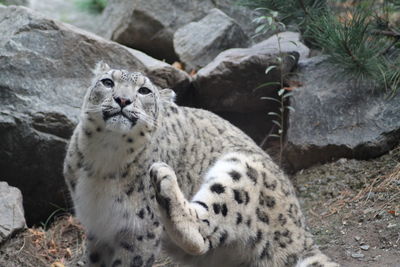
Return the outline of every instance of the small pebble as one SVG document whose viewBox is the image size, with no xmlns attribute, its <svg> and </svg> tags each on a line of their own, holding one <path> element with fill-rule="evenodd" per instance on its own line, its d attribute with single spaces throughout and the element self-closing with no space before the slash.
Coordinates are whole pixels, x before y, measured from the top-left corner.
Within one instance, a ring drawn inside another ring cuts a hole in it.
<svg viewBox="0 0 400 267">
<path fill-rule="evenodd" d="M 374 192 L 370 192 L 368 193 L 366 198 L 369 199 L 373 200 L 376 194 Z"/>
<path fill-rule="evenodd" d="M 353 238 L 357 241 L 360 241 L 362 239 L 358 236 L 356 236 Z"/>
<path fill-rule="evenodd" d="M 360 253 L 353 253 L 352 252 L 351 257 L 356 258 L 363 258 L 364 256 L 364 254 Z"/>
<path fill-rule="evenodd" d="M 368 208 L 364 210 L 363 213 L 366 214 L 376 211 L 375 210 L 374 208 Z"/>
<path fill-rule="evenodd" d="M 305 186 L 300 186 L 299 189 L 300 192 L 304 192 L 308 190 L 307 189 Z"/>
<path fill-rule="evenodd" d="M 361 249 L 365 251 L 369 250 L 370 246 L 368 245 L 364 245 L 360 246 L 360 250 Z"/>
<path fill-rule="evenodd" d="M 327 180 L 330 181 L 336 180 L 336 176 L 330 175 L 328 177 L 327 175 Z"/>
<path fill-rule="evenodd" d="M 80 267 L 85 265 L 86 264 L 82 261 L 78 261 L 77 264 L 77 266 L 81 266 Z"/>
</svg>

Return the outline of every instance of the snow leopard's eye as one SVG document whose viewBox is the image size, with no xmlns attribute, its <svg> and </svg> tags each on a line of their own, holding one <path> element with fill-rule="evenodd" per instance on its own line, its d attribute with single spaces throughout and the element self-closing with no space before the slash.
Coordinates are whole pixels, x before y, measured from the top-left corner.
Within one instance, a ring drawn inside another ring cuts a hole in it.
<svg viewBox="0 0 400 267">
<path fill-rule="evenodd" d="M 101 81 L 104 86 L 110 88 L 114 87 L 114 83 L 111 79 L 107 78 L 103 79 Z"/>
<path fill-rule="evenodd" d="M 149 88 L 145 87 L 140 87 L 142 88 L 139 88 L 138 92 L 143 95 L 146 95 L 152 92 L 151 91 Z"/>
</svg>

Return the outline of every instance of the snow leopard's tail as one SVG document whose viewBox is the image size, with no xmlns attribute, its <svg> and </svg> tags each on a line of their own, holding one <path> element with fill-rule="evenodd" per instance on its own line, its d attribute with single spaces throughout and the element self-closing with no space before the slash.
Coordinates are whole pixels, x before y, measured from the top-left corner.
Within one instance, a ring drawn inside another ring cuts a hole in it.
<svg viewBox="0 0 400 267">
<path fill-rule="evenodd" d="M 334 262 L 327 256 L 321 252 L 318 248 L 314 247 L 309 250 L 305 251 L 304 253 L 298 262 L 296 266 L 297 267 L 340 267 L 340 265 Z"/>
</svg>

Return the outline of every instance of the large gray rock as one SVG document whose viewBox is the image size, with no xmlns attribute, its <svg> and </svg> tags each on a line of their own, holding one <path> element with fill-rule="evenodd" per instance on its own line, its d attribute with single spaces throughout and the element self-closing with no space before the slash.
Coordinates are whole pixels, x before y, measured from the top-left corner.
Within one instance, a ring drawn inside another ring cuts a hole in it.
<svg viewBox="0 0 400 267">
<path fill-rule="evenodd" d="M 310 49 L 302 43 L 301 39 L 301 35 L 297 32 L 293 32 L 287 31 L 289 32 L 282 32 L 274 35 L 270 37 L 266 40 L 260 42 L 251 47 L 255 50 L 267 51 L 277 54 L 281 52 L 285 53 L 295 51 L 299 54 L 299 60 L 303 60 L 309 57 Z"/>
<path fill-rule="evenodd" d="M 303 86 L 295 89 L 291 105 L 296 110 L 289 115 L 289 128 L 287 132 L 287 141 L 286 158 L 295 170 L 308 167 L 313 164 L 326 162 L 344 157 L 348 158 L 365 159 L 376 157 L 388 151 L 399 142 L 400 134 L 400 93 L 391 98 L 386 98 L 382 90 L 374 89 L 367 85 L 356 87 L 352 81 L 332 76 L 335 72 L 335 67 L 331 65 L 322 57 L 317 57 L 301 62 L 299 69 L 299 78 Z"/>
<path fill-rule="evenodd" d="M 103 13 L 102 26 L 99 32 L 102 36 L 133 48 L 141 50 L 150 55 L 160 59 L 165 59 L 170 62 L 177 60 L 173 45 L 173 34 L 179 28 L 184 26 L 193 21 L 196 21 L 204 17 L 208 11 L 214 8 L 218 8 L 236 20 L 239 24 L 249 36 L 254 34 L 254 30 L 256 26 L 252 21 L 252 10 L 236 5 L 237 0 L 193 0 L 189 1 L 183 0 L 109 0 L 106 8 Z"/>
<path fill-rule="evenodd" d="M 196 70 L 206 65 L 210 62 L 221 52 L 230 48 L 234 48 L 247 47 L 251 43 L 249 39 L 238 24 L 234 20 L 218 9 L 212 9 L 207 16 L 197 22 L 193 22 L 179 29 L 175 32 L 173 42 L 175 51 L 179 57 L 180 62 L 184 62 L 186 71 Z"/>
<path fill-rule="evenodd" d="M 0 28 L 2 32 L 0 38 L 0 177 L 5 177 L 9 184 L 20 188 L 24 195 L 24 204 L 28 223 L 45 220 L 54 209 L 54 205 L 65 206 L 67 196 L 62 175 L 62 164 L 67 142 L 78 119 L 79 110 L 86 88 L 90 85 L 93 68 L 96 62 L 103 60 L 112 66 L 147 73 L 159 86 L 173 88 L 179 93 L 183 93 L 189 82 L 188 75 L 165 63 L 153 59 L 142 53 L 122 46 L 65 24 L 46 19 L 25 8 L 17 7 L 0 7 Z"/>
<path fill-rule="evenodd" d="M 194 79 L 196 100 L 198 106 L 204 108 L 217 112 L 236 112 L 243 113 L 264 111 L 268 110 L 271 103 L 260 99 L 262 96 L 275 97 L 279 85 L 271 85 L 255 90 L 256 88 L 265 83 L 280 82 L 281 76 L 286 77 L 289 72 L 296 66 L 298 58 L 306 57 L 310 50 L 299 41 L 299 35 L 296 33 L 287 32 L 279 34 L 279 40 L 281 49 L 279 51 L 278 38 L 274 36 L 249 48 L 237 49 L 229 49 L 219 54 L 215 59 L 202 69 L 200 69 Z M 282 59 L 282 70 L 276 68 L 272 70 L 266 75 L 265 71 L 270 66 L 279 66 L 278 59 L 280 55 Z"/>
<path fill-rule="evenodd" d="M 26 224 L 24 215 L 24 211 L 22 203 L 22 195 L 20 190 L 14 187 L 9 186 L 6 182 L 0 182 L 0 244 L 10 237 L 13 233 L 26 227 Z"/>
</svg>

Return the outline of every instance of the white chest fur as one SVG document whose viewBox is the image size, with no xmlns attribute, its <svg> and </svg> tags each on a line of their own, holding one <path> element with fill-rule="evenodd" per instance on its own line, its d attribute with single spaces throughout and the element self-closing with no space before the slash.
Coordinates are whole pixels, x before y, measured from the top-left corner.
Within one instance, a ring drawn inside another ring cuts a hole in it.
<svg viewBox="0 0 400 267">
<path fill-rule="evenodd" d="M 76 214 L 81 223 L 94 235 L 100 239 L 107 241 L 111 240 L 119 230 L 134 227 L 134 222 L 128 217 L 124 219 L 124 213 L 128 210 L 133 210 L 133 207 L 128 206 L 128 201 L 121 201 L 121 197 L 120 193 L 123 192 L 122 184 L 115 180 L 109 180 L 90 178 L 80 179 L 76 188 L 75 201 Z"/>
</svg>

